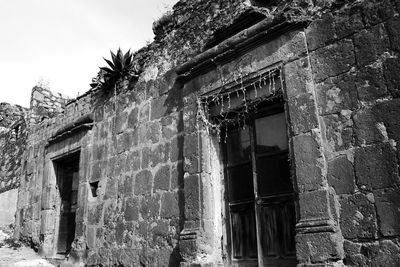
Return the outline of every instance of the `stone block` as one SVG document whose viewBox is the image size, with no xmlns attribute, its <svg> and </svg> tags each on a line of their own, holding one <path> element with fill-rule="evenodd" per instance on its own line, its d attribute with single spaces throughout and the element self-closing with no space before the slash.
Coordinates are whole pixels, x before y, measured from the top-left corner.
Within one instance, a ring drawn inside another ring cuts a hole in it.
<svg viewBox="0 0 400 267">
<path fill-rule="evenodd" d="M 151 218 L 158 218 L 160 214 L 160 195 L 158 194 L 155 194 L 151 195 L 146 195 L 140 198 L 140 213 L 141 217 L 145 220 L 147 220 Z"/>
<path fill-rule="evenodd" d="M 104 203 L 94 203 L 96 204 L 89 205 L 88 208 L 88 223 L 91 225 L 98 225 L 101 221 L 103 214 L 103 209 Z"/>
<path fill-rule="evenodd" d="M 329 77 L 333 77 L 345 72 L 349 71 L 351 67 L 355 65 L 355 58 L 353 50 L 353 45 L 351 40 L 344 39 L 335 43 L 322 48 L 315 51 L 311 54 L 311 65 L 313 70 L 314 78 L 315 82 L 319 83 Z"/>
<path fill-rule="evenodd" d="M 358 193 L 350 196 L 343 196 L 340 200 L 341 207 L 340 224 L 341 231 L 344 237 L 350 239 L 358 239 L 377 238 L 377 223 L 374 205 L 364 194 Z"/>
<path fill-rule="evenodd" d="M 151 122 L 144 124 L 140 125 L 139 132 L 139 139 L 142 144 L 150 143 L 154 144 L 158 142 L 160 138 L 160 125 L 158 121 L 154 121 L 156 122 Z"/>
<path fill-rule="evenodd" d="M 136 171 L 140 168 L 140 162 L 141 164 L 140 157 L 140 151 L 136 150 L 137 151 L 128 152 L 126 160 L 126 163 L 124 167 L 125 168 L 125 172 Z"/>
<path fill-rule="evenodd" d="M 328 168 L 327 177 L 329 185 L 332 186 L 337 194 L 350 194 L 354 192 L 355 188 L 355 184 L 354 169 L 352 164 L 345 155 L 333 159 L 328 162 Z"/>
<path fill-rule="evenodd" d="M 125 199 L 124 212 L 124 216 L 126 221 L 137 221 L 139 218 L 139 199 L 136 197 L 129 197 Z"/>
<path fill-rule="evenodd" d="M 184 178 L 184 184 L 185 192 L 187 192 L 185 195 L 185 219 L 190 221 L 191 220 L 198 220 L 200 215 L 200 175 L 196 174 L 197 175 L 191 175 L 187 177 Z"/>
<path fill-rule="evenodd" d="M 184 136 L 184 147 L 183 151 L 184 163 L 184 169 L 185 171 L 190 173 L 191 174 L 199 172 L 200 162 L 200 154 L 199 156 L 200 151 L 199 142 L 199 138 L 197 133 L 193 133 L 195 134 Z"/>
<path fill-rule="evenodd" d="M 139 118 L 141 122 L 146 122 L 150 120 L 150 102 L 145 101 L 147 102 L 143 103 L 142 104 L 139 109 Z"/>
<path fill-rule="evenodd" d="M 87 226 L 86 238 L 88 247 L 91 249 L 94 249 L 96 246 L 96 228 L 91 226 L 89 226 L 88 228 Z"/>
<path fill-rule="evenodd" d="M 104 165 L 103 165 L 107 177 L 111 177 L 114 176 L 115 169 L 118 156 L 110 156 L 107 161 L 104 167 Z M 93 181 L 95 181 L 94 178 Z"/>
<path fill-rule="evenodd" d="M 369 144 L 384 141 L 385 139 L 385 134 L 377 127 L 379 120 L 374 113 L 374 111 L 370 109 L 359 109 L 353 117 L 354 124 L 355 140 L 357 145 Z"/>
<path fill-rule="evenodd" d="M 288 101 L 290 120 L 290 124 L 292 132 L 296 135 L 302 133 L 306 132 L 318 127 L 318 122 L 316 110 L 315 100 L 312 94 L 303 94 L 296 97 L 290 98 Z"/>
<path fill-rule="evenodd" d="M 398 74 L 400 71 L 400 59 L 398 58 L 389 58 L 384 61 L 383 66 L 383 71 L 387 86 L 388 90 L 393 97 L 395 98 L 399 98 L 400 96 L 400 77 Z"/>
<path fill-rule="evenodd" d="M 153 190 L 154 192 L 158 190 L 169 190 L 170 182 L 170 169 L 169 165 L 163 165 L 165 166 L 161 166 L 156 172 L 154 176 L 154 185 Z"/>
<path fill-rule="evenodd" d="M 306 30 L 307 42 L 309 51 L 312 51 L 318 48 L 323 47 L 327 43 L 335 38 L 334 18 L 331 13 L 327 13 L 320 19 L 315 20 L 308 26 Z"/>
<path fill-rule="evenodd" d="M 148 170 L 143 170 L 136 174 L 134 193 L 137 195 L 150 194 L 151 192 L 153 180 L 153 176 L 151 172 Z"/>
<path fill-rule="evenodd" d="M 352 110 L 356 108 L 358 104 L 357 87 L 356 89 L 355 79 L 354 75 L 350 73 L 345 73 L 332 78 L 327 78 L 324 82 L 317 84 L 316 89 L 317 99 L 319 107 L 319 114 L 328 114 L 337 113 L 344 109 L 348 110 Z"/>
<path fill-rule="evenodd" d="M 346 265 L 355 266 L 367 266 L 367 260 L 363 254 L 361 253 L 362 245 L 357 243 L 352 242 L 348 240 L 344 240 L 344 247 L 345 259 Z"/>
<path fill-rule="evenodd" d="M 142 150 L 141 168 L 144 169 L 149 167 L 151 163 L 151 157 L 152 153 L 151 152 L 151 148 L 147 147 L 144 147 Z"/>
<path fill-rule="evenodd" d="M 132 147 L 137 145 L 138 143 L 138 134 L 136 130 L 133 131 L 125 132 L 118 135 L 117 136 L 117 154 L 122 153 L 131 149 Z"/>
<path fill-rule="evenodd" d="M 113 172 L 112 177 L 119 177 L 124 170 L 124 168 L 126 161 L 126 154 L 118 154 L 115 158 L 113 169 Z"/>
<path fill-rule="evenodd" d="M 110 199 L 116 199 L 118 190 L 118 180 L 115 178 L 108 178 L 106 184 L 105 192 L 104 197 L 105 200 Z"/>
<path fill-rule="evenodd" d="M 94 163 L 92 165 L 91 175 L 92 174 L 89 180 L 92 181 L 96 181 L 100 180 L 103 176 L 105 172 L 104 165 L 105 165 L 103 161 L 98 162 Z"/>
<path fill-rule="evenodd" d="M 56 221 L 56 214 L 55 210 L 42 210 L 41 213 L 40 234 L 54 234 Z"/>
<path fill-rule="evenodd" d="M 314 220 L 327 220 L 332 218 L 329 212 L 329 198 L 327 190 L 317 190 L 319 191 L 304 192 L 299 194 L 300 219 L 301 221 Z"/>
<path fill-rule="evenodd" d="M 165 116 L 169 113 L 171 108 L 168 105 L 168 95 L 164 95 L 162 96 L 161 96 L 152 100 L 151 103 L 151 120 L 155 120 Z"/>
<path fill-rule="evenodd" d="M 354 8 L 346 8 L 338 11 L 338 13 L 334 15 L 335 23 L 335 28 L 336 34 L 338 39 L 341 39 L 361 30 L 364 26 L 361 15 L 360 8 L 356 7 L 352 7 Z"/>
<path fill-rule="evenodd" d="M 150 167 L 154 167 L 158 164 L 162 164 L 167 162 L 170 156 L 170 146 L 169 142 L 164 144 L 160 144 L 153 149 L 149 148 L 143 148 L 142 151 L 142 163 L 141 165 L 142 169 Z"/>
<path fill-rule="evenodd" d="M 165 241 L 166 237 L 167 239 L 171 233 L 169 230 L 169 221 L 167 220 L 155 220 L 155 221 L 151 223 L 149 229 L 157 241 L 158 238 L 161 241 Z M 162 245 L 162 242 L 160 242 L 160 245 Z"/>
<path fill-rule="evenodd" d="M 357 73 L 356 82 L 357 91 L 360 101 L 370 101 L 375 100 L 379 98 L 385 97 L 389 94 L 385 82 L 381 68 L 377 68 L 369 66 L 361 68 Z"/>
<path fill-rule="evenodd" d="M 121 210 L 120 205 L 118 205 L 117 201 L 113 200 L 114 201 L 107 201 L 105 205 L 104 206 L 104 216 L 103 225 L 111 229 L 115 227 L 114 223 L 118 220 L 117 219 L 121 214 Z"/>
<path fill-rule="evenodd" d="M 138 121 L 138 108 L 134 107 L 129 113 L 127 121 L 127 128 L 132 129 L 137 127 Z"/>
<path fill-rule="evenodd" d="M 294 156 L 296 176 L 299 192 L 314 190 L 320 189 L 324 182 L 323 171 L 324 166 L 322 156 L 318 142 L 316 139 L 318 137 L 310 135 L 304 134 L 297 136 L 293 137 Z"/>
<path fill-rule="evenodd" d="M 117 134 L 121 133 L 125 131 L 127 126 L 128 115 L 127 112 L 123 112 L 121 113 L 116 115 L 115 118 L 115 133 Z"/>
<path fill-rule="evenodd" d="M 179 124 L 181 124 L 183 123 L 178 120 L 180 120 L 178 116 L 180 114 L 175 114 L 175 116 L 170 116 L 164 117 L 161 119 L 162 131 L 162 137 L 166 139 L 170 139 L 176 135 L 182 129 L 179 129 Z"/>
<path fill-rule="evenodd" d="M 44 188 L 43 188 L 42 192 L 41 203 L 41 209 L 44 210 L 54 209 L 54 206 L 56 202 L 57 193 L 57 189 L 53 186 L 48 187 Z"/>
<path fill-rule="evenodd" d="M 124 223 L 121 221 L 117 221 L 115 228 L 115 238 L 117 245 L 121 245 L 123 244 L 125 229 Z"/>
<path fill-rule="evenodd" d="M 184 99 L 183 118 L 183 129 L 186 134 L 189 134 L 197 131 L 197 109 L 198 109 L 196 101 L 195 101 L 188 97 L 189 98 Z"/>
<path fill-rule="evenodd" d="M 93 145 L 92 150 L 93 155 L 92 156 L 92 160 L 95 161 L 105 160 L 105 158 L 107 154 L 107 144 L 96 144 L 98 145 Z"/>
<path fill-rule="evenodd" d="M 125 175 L 124 174 L 123 179 L 119 179 L 119 182 L 118 191 L 120 195 L 130 196 L 133 192 L 134 188 L 135 176 L 134 174 L 129 174 L 131 175 Z"/>
<path fill-rule="evenodd" d="M 399 188 L 392 188 L 394 189 L 380 190 L 374 191 L 375 198 L 377 211 L 379 217 L 380 225 L 380 231 L 383 236 L 396 236 L 400 235 L 400 192 Z"/>
<path fill-rule="evenodd" d="M 400 266 L 400 247 L 398 239 L 396 240 L 383 240 L 379 242 L 379 247 L 377 246 L 372 247 L 371 252 L 372 252 L 370 266 Z"/>
<path fill-rule="evenodd" d="M 98 248 L 103 246 L 104 238 L 104 232 L 103 228 L 97 228 L 96 231 L 96 242 L 95 246 L 98 247 Z"/>
<path fill-rule="evenodd" d="M 400 122 L 399 118 L 400 114 L 400 99 L 394 99 L 378 103 L 372 108 L 374 116 L 378 119 L 378 121 L 382 122 L 386 132 L 389 139 L 393 139 L 397 142 L 400 142 Z"/>
<path fill-rule="evenodd" d="M 296 235 L 296 251 L 297 259 L 300 264 L 313 263 L 320 263 L 327 262 L 333 260 L 342 259 L 344 254 L 343 247 L 343 241 L 340 233 L 322 232 L 321 233 L 299 234 Z"/>
<path fill-rule="evenodd" d="M 284 67 L 285 78 L 287 95 L 289 98 L 297 96 L 303 94 L 312 94 L 314 90 L 313 86 L 314 86 L 312 79 L 312 74 L 308 58 L 301 58 L 301 59 L 285 64 Z"/>
<path fill-rule="evenodd" d="M 328 147 L 330 151 L 341 151 L 349 149 L 351 147 L 353 138 L 353 122 L 351 119 L 351 111 L 347 110 L 348 111 L 342 111 L 342 114 L 338 115 L 334 114 L 324 116 L 323 120 L 325 128 L 325 135 Z"/>
<path fill-rule="evenodd" d="M 151 162 L 152 162 L 151 166 L 155 166 L 158 164 L 166 163 L 168 160 L 170 156 L 170 150 L 171 150 L 169 142 L 164 144 L 161 144 L 156 147 L 152 152 L 152 158 Z"/>
<path fill-rule="evenodd" d="M 161 211 L 160 216 L 163 218 L 167 219 L 174 218 L 178 218 L 180 214 L 180 210 L 178 197 L 178 193 L 176 192 L 165 192 L 162 194 L 161 201 Z"/>
<path fill-rule="evenodd" d="M 379 57 L 388 47 L 389 42 L 387 34 L 385 29 L 383 25 L 379 24 L 369 29 L 362 30 L 354 36 L 354 44 L 356 57 L 358 66 L 361 67 L 371 64 L 376 61 Z"/>
<path fill-rule="evenodd" d="M 369 189 L 380 189 L 394 186 L 399 184 L 398 168 L 395 151 L 390 144 L 386 143 L 377 145 L 359 148 L 355 152 L 355 158 L 354 162 L 355 168 L 355 172 L 357 180 L 357 184 L 362 188 Z"/>
</svg>

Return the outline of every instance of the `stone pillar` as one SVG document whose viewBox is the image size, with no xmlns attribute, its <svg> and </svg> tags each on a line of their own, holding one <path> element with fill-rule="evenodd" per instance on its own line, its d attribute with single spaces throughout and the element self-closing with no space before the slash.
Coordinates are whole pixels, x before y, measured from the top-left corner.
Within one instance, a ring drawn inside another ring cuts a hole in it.
<svg viewBox="0 0 400 267">
<path fill-rule="evenodd" d="M 187 99 L 184 108 L 184 148 L 183 152 L 184 162 L 184 182 L 185 216 L 184 228 L 180 235 L 180 251 L 182 256 L 185 261 L 181 266 L 201 266 L 209 264 L 217 264 L 222 263 L 221 248 L 222 225 L 221 218 L 221 207 L 222 203 L 220 173 L 220 169 L 218 153 L 219 145 L 207 131 L 200 125 L 196 125 L 197 104 L 193 97 L 191 100 Z"/>
<path fill-rule="evenodd" d="M 321 127 L 317 113 L 314 85 L 309 58 L 308 56 L 289 63 L 284 66 L 290 130 L 291 134 L 290 141 L 292 145 L 292 156 L 295 168 L 295 184 L 299 198 L 299 209 L 298 216 L 299 220 L 296 226 L 296 250 L 299 266 L 313 266 L 340 265 L 343 258 L 343 244 L 342 235 L 338 226 L 338 206 L 334 192 L 329 187 L 327 180 L 327 165 L 323 151 L 321 132 Z"/>
</svg>

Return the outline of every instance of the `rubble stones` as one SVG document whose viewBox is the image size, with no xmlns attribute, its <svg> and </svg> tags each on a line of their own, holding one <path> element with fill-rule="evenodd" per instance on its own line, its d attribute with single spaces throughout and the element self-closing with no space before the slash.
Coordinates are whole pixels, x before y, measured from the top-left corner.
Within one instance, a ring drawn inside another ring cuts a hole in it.
<svg viewBox="0 0 400 267">
<path fill-rule="evenodd" d="M 374 206 L 365 195 L 358 193 L 348 197 L 344 197 L 340 200 L 341 208 L 340 215 L 341 213 L 340 221 L 343 237 L 347 239 L 356 239 L 377 238 L 377 221 Z"/>
</svg>

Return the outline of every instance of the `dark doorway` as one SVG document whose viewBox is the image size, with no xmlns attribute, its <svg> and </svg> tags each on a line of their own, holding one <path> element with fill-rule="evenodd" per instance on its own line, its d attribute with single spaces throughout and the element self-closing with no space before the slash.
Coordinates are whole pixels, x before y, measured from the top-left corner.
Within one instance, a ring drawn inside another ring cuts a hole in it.
<svg viewBox="0 0 400 267">
<path fill-rule="evenodd" d="M 59 159 L 61 160 L 54 161 L 56 171 L 57 183 L 60 199 L 59 204 L 60 215 L 57 248 L 57 254 L 68 254 L 71 248 L 71 245 L 75 237 L 75 218 L 77 206 L 78 189 L 79 179 L 79 151 Z"/>
</svg>

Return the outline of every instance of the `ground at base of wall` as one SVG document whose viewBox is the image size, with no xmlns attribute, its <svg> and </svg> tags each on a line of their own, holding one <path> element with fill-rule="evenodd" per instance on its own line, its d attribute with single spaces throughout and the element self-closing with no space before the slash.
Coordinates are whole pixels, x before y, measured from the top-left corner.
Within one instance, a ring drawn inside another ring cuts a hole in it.
<svg viewBox="0 0 400 267">
<path fill-rule="evenodd" d="M 28 247 L 23 246 L 19 246 L 19 244 L 14 242 L 10 238 L 10 234 L 1 230 L 0 231 L 0 267 L 55 267 L 55 266 L 39 256 L 34 250 Z"/>
</svg>

